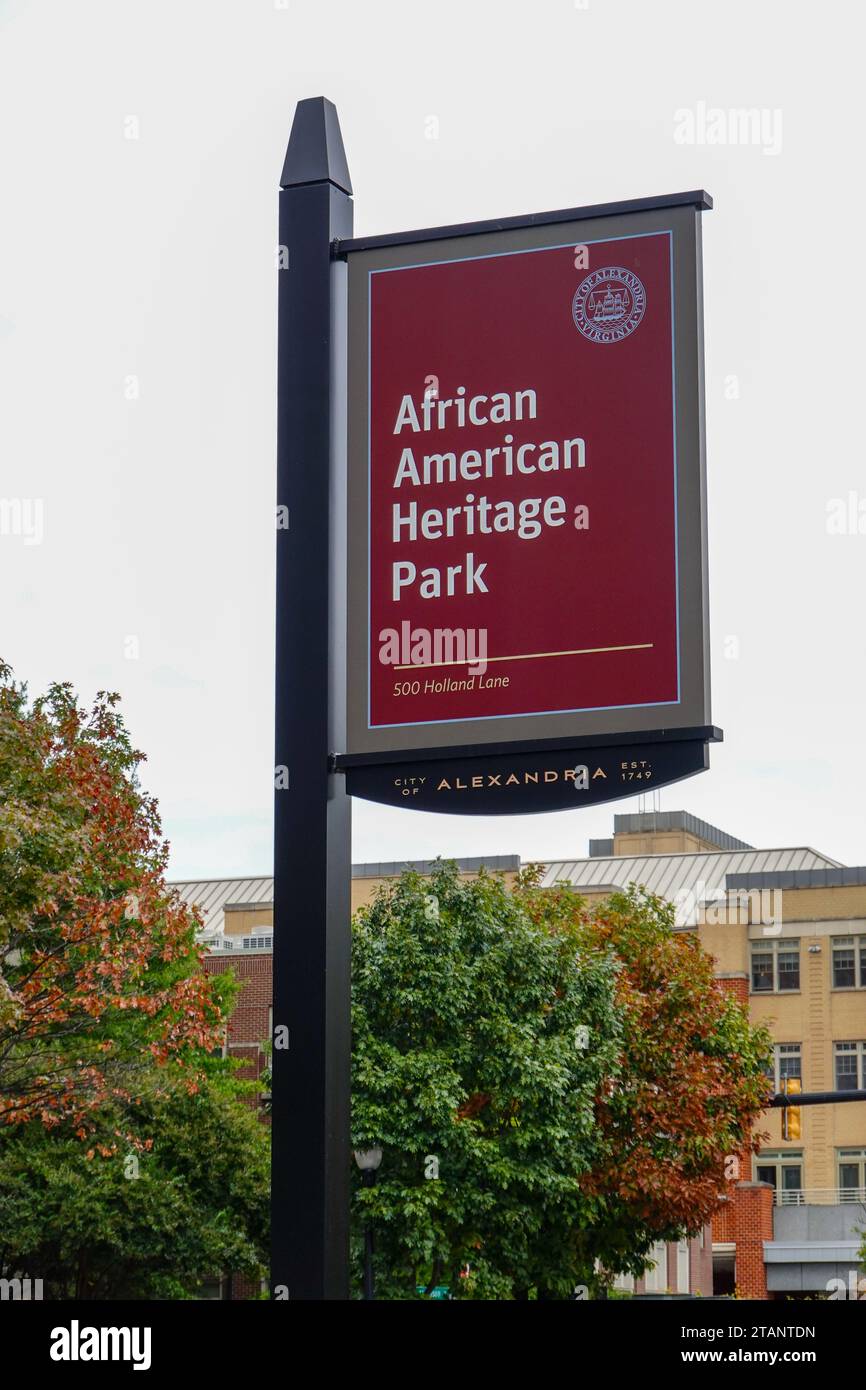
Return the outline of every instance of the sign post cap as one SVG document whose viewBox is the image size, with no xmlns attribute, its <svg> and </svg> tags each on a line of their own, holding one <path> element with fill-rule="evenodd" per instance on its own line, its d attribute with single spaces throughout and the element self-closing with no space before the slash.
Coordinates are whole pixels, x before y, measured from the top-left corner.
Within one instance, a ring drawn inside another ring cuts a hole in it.
<svg viewBox="0 0 866 1390">
<path fill-rule="evenodd" d="M 351 196 L 353 191 L 336 107 L 330 100 L 321 96 L 302 100 L 297 103 L 280 183 L 282 188 L 314 183 L 329 182 Z"/>
</svg>

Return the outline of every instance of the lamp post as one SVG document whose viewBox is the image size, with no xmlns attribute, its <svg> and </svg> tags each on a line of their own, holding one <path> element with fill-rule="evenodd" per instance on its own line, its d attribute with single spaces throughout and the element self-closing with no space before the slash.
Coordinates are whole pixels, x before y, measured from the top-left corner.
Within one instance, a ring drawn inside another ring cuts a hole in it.
<svg viewBox="0 0 866 1390">
<path fill-rule="evenodd" d="M 362 1182 L 365 1187 L 373 1187 L 376 1182 L 376 1175 L 382 1159 L 382 1147 L 375 1146 L 367 1149 L 358 1149 L 354 1151 L 355 1161 L 362 1174 Z M 372 1259 L 373 1253 L 373 1236 L 372 1227 L 368 1219 L 365 1223 L 364 1236 L 364 1267 L 363 1296 L 365 1300 L 375 1300 L 374 1280 Z"/>
</svg>

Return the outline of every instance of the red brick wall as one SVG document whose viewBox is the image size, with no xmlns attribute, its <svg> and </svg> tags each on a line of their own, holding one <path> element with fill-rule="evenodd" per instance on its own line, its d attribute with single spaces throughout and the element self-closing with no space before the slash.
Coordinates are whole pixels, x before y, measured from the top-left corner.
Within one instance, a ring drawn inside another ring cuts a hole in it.
<svg viewBox="0 0 866 1390">
<path fill-rule="evenodd" d="M 730 1156 L 736 1163 L 731 1165 L 731 1179 L 725 1186 L 725 1195 L 728 1200 L 721 1204 L 714 1215 L 712 1221 L 713 1240 L 717 1242 L 730 1242 L 736 1239 L 736 1228 L 735 1205 L 737 1184 L 751 1180 L 752 1170 L 752 1152 L 747 1148 L 739 1154 Z"/>
<path fill-rule="evenodd" d="M 269 1040 L 270 1011 L 272 1000 L 272 953 L 245 953 L 239 954 L 209 955 L 205 958 L 205 972 L 212 975 L 231 969 L 241 983 L 235 1011 L 228 1025 L 227 1054 L 246 1063 L 237 1075 L 249 1079 L 257 1079 L 268 1061 L 262 1046 Z M 241 1301 L 259 1297 L 259 1285 L 238 1274 L 231 1279 L 231 1301 Z M 250 1104 L 258 1104 L 257 1099 L 251 1097 Z"/>
<path fill-rule="evenodd" d="M 720 1206 L 712 1218 L 712 1238 L 714 1242 L 723 1243 L 729 1243 L 735 1241 L 736 1227 L 733 1186 L 731 1184 L 726 1193 L 726 1199 Z"/>
<path fill-rule="evenodd" d="M 773 1190 L 771 1185 L 747 1180 L 729 1184 L 726 1194 L 727 1199 L 714 1215 L 712 1226 L 713 1241 L 719 1243 L 733 1243 L 735 1247 L 735 1281 L 741 1296 L 751 1298 L 767 1298 L 766 1277 L 763 1255 L 763 1241 L 773 1239 Z"/>
<path fill-rule="evenodd" d="M 766 1276 L 763 1254 L 763 1241 L 773 1238 L 773 1195 L 771 1185 L 751 1182 L 752 1154 L 747 1150 L 737 1156 L 739 1179 L 728 1184 L 726 1190 L 727 1201 L 723 1202 L 713 1217 L 712 1232 L 714 1243 L 735 1243 L 735 1279 L 741 1297 L 767 1299 Z M 732 995 L 748 1010 L 749 1004 L 749 980 L 745 975 L 717 979 L 718 986 Z"/>
<path fill-rule="evenodd" d="M 708 1222 L 704 1228 L 702 1242 L 700 1236 L 690 1242 L 690 1291 L 705 1296 L 711 1295 L 713 1291 L 712 1228 Z"/>
<path fill-rule="evenodd" d="M 230 968 L 242 983 L 236 1007 L 228 1028 L 227 1049 L 228 1055 L 239 1058 L 246 1064 L 239 1075 L 255 1079 L 261 1072 L 267 1060 L 261 1046 L 269 1039 L 269 1012 L 272 1001 L 272 954 L 268 952 L 238 954 L 212 955 L 206 956 L 205 967 L 208 974 L 221 974 Z"/>
<path fill-rule="evenodd" d="M 729 976 L 722 978 L 717 978 L 716 983 L 723 991 L 733 994 L 738 1001 L 748 1009 L 749 1005 L 749 981 L 745 974 L 741 976 Z"/>
<path fill-rule="evenodd" d="M 742 1182 L 735 1187 L 732 1205 L 735 1216 L 735 1278 L 737 1291 L 742 1298 L 764 1299 L 768 1297 L 764 1259 L 763 1242 L 773 1238 L 773 1189 L 769 1183 Z"/>
</svg>

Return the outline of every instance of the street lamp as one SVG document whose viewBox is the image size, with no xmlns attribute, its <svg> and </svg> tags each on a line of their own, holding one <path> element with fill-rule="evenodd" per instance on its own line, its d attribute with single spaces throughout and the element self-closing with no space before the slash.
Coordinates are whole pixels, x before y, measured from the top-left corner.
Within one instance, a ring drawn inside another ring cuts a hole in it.
<svg viewBox="0 0 866 1390">
<path fill-rule="evenodd" d="M 355 1149 L 354 1154 L 355 1161 L 362 1174 L 362 1182 L 365 1187 L 373 1187 L 376 1182 L 376 1175 L 382 1159 L 382 1149 L 378 1145 L 365 1149 Z M 373 1253 L 373 1232 L 369 1221 L 365 1224 L 364 1235 L 364 1269 L 363 1296 L 365 1300 L 375 1300 L 375 1296 L 372 1257 Z"/>
</svg>

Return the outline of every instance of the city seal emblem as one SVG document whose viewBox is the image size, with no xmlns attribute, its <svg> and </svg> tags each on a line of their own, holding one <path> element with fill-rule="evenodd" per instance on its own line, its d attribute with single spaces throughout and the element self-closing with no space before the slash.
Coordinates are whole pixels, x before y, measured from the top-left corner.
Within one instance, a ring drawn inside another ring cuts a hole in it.
<svg viewBox="0 0 866 1390">
<path fill-rule="evenodd" d="M 621 267 L 606 267 L 587 274 L 573 297 L 572 312 L 575 325 L 584 337 L 594 343 L 616 343 L 630 336 L 639 326 L 644 316 L 646 305 L 646 294 L 643 284 L 633 272 Z"/>
</svg>

